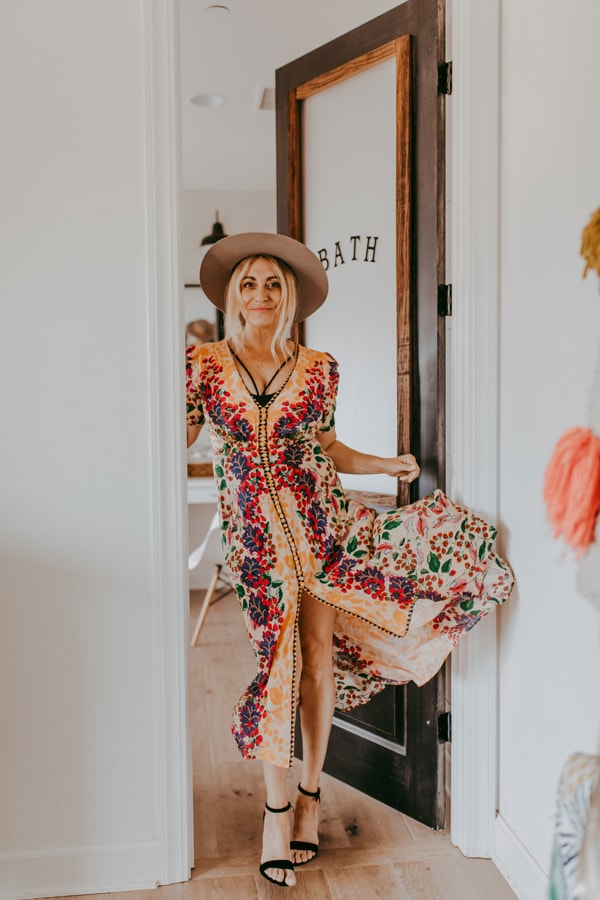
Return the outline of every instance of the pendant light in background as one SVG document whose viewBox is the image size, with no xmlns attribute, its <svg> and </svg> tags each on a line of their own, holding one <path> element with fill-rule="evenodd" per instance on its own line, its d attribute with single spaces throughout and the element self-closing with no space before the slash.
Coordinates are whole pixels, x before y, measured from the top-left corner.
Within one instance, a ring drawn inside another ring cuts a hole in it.
<svg viewBox="0 0 600 900">
<path fill-rule="evenodd" d="M 196 244 L 195 242 L 188 246 L 184 251 L 184 284 L 186 288 L 199 288 L 199 269 L 204 256 L 210 247 L 219 240 L 227 236 L 219 217 L 219 211 L 215 210 L 215 220 L 212 226 L 212 231 L 204 237 Z"/>
<path fill-rule="evenodd" d="M 203 238 L 200 244 L 201 247 L 208 246 L 227 236 L 223 230 L 223 226 L 219 219 L 219 213 L 217 209 L 215 212 L 215 221 L 213 224 L 211 233 Z"/>
</svg>

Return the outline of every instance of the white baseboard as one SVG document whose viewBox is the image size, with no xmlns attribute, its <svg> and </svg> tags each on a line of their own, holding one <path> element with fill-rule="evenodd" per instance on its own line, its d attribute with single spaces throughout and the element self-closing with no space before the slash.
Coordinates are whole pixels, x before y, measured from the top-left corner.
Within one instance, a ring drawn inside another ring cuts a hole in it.
<svg viewBox="0 0 600 900">
<path fill-rule="evenodd" d="M 504 820 L 499 815 L 496 819 L 495 834 L 495 850 L 493 858 L 494 863 L 520 900 L 547 900 L 549 888 L 547 876 Z"/>
<path fill-rule="evenodd" d="M 0 900 L 29 900 L 42 897 L 58 897 L 84 894 L 155 888 L 161 875 L 162 858 L 158 841 L 144 841 L 65 849 L 44 852 L 34 851 L 11 854 L 1 854 L 0 859 Z"/>
</svg>

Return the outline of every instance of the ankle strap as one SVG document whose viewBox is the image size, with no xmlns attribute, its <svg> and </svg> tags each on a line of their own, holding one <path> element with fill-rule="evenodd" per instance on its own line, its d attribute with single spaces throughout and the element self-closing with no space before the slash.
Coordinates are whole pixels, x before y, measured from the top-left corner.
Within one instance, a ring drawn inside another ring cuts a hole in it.
<svg viewBox="0 0 600 900">
<path fill-rule="evenodd" d="M 318 802 L 320 799 L 320 786 L 316 792 L 311 792 L 306 790 L 302 787 L 300 783 L 298 785 L 298 791 L 305 796 L 307 796 L 316 799 Z"/>
<path fill-rule="evenodd" d="M 274 808 L 270 807 L 267 803 L 265 803 L 265 809 L 271 813 L 283 813 L 288 811 L 293 808 L 290 801 L 286 806 L 282 808 Z"/>
</svg>

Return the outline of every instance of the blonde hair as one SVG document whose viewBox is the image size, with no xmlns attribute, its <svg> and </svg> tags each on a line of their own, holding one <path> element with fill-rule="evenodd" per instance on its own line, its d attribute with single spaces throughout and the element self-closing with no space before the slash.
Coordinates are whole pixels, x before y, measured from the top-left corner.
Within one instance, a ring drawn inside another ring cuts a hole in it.
<svg viewBox="0 0 600 900">
<path fill-rule="evenodd" d="M 282 294 L 277 325 L 271 344 L 271 350 L 275 361 L 288 354 L 286 342 L 290 335 L 297 311 L 298 283 L 294 271 L 282 260 L 266 254 L 256 254 L 245 258 L 236 264 L 229 279 L 225 294 L 225 334 L 237 352 L 244 348 L 245 340 L 245 320 L 242 313 L 241 284 L 253 263 L 259 259 L 263 259 L 270 264 L 280 281 Z"/>
</svg>

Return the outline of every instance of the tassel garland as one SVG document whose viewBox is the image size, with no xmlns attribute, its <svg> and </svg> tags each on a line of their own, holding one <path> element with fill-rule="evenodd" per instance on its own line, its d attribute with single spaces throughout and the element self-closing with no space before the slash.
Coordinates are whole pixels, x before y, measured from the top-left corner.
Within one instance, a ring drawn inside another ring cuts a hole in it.
<svg viewBox="0 0 600 900">
<path fill-rule="evenodd" d="M 583 274 L 585 278 L 590 269 L 595 270 L 600 277 L 600 207 L 592 216 L 589 222 L 583 231 L 580 254 L 584 259 L 586 264 Z"/>
<path fill-rule="evenodd" d="M 581 556 L 593 540 L 596 521 L 600 507 L 600 440 L 589 428 L 575 427 L 566 432 L 559 440 L 546 469 L 543 494 L 549 518 L 554 528 L 554 537 L 561 537 Z"/>
</svg>

